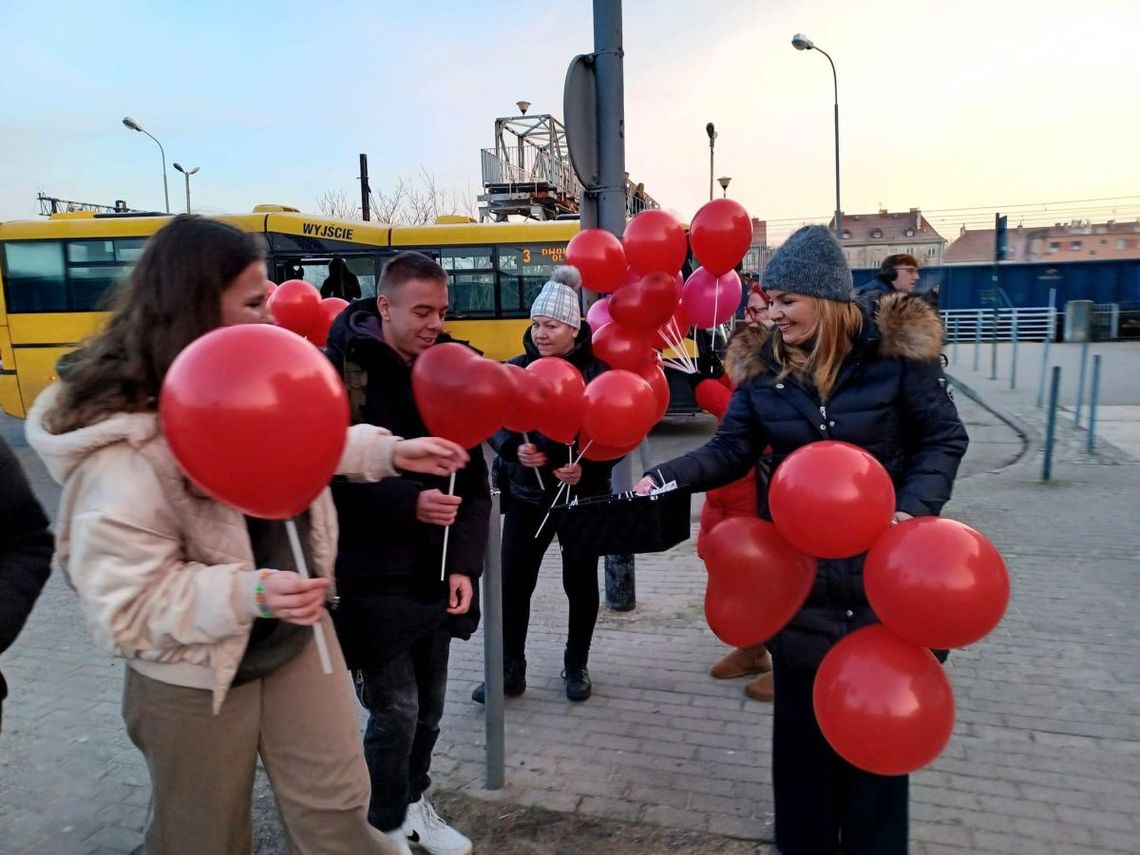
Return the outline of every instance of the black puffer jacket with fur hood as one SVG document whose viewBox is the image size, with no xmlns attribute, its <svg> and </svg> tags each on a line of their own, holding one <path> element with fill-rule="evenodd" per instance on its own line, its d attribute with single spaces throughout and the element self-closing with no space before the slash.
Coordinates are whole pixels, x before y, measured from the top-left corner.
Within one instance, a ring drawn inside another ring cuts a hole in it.
<svg viewBox="0 0 1140 855">
<path fill-rule="evenodd" d="M 743 345 L 729 350 L 725 366 L 738 385 L 717 434 L 705 446 L 650 471 L 657 479 L 698 490 L 719 487 L 743 476 L 770 444 L 776 467 L 793 451 L 811 442 L 836 439 L 865 448 L 881 462 L 895 483 L 897 509 L 916 516 L 937 515 L 950 496 L 952 484 L 969 442 L 939 362 L 942 332 L 938 317 L 923 301 L 901 293 L 884 296 L 876 307 L 864 306 L 864 328 L 841 369 L 830 400 L 822 402 L 815 389 L 792 376 L 780 380 L 771 337 L 754 349 Z M 803 608 L 774 640 L 774 653 L 783 656 L 791 667 L 815 668 L 828 649 L 848 632 L 877 621 L 866 600 L 862 578 L 863 555 L 851 558 L 820 561 L 816 583 Z M 758 483 L 758 514 L 767 519 L 766 483 Z M 819 520 L 820 525 L 843 524 L 836 520 Z"/>
</svg>

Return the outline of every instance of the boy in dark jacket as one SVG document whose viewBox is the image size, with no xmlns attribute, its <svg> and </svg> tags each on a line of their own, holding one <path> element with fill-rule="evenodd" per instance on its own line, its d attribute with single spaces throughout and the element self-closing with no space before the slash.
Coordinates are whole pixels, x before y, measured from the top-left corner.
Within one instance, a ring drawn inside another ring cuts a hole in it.
<svg viewBox="0 0 1140 855">
<path fill-rule="evenodd" d="M 474 448 L 468 466 L 457 473 L 454 495 L 448 495 L 447 479 L 416 475 L 371 484 L 333 482 L 340 527 L 336 573 L 341 605 L 332 613 L 348 666 L 352 671 L 361 703 L 370 711 L 363 745 L 373 784 L 369 820 L 405 851 L 411 839 L 435 855 L 464 855 L 472 849 L 471 841 L 441 820 L 423 794 L 430 784 L 429 769 L 445 698 L 450 639 L 454 633 L 468 638 L 473 628 L 474 584 L 481 572 L 489 526 L 490 500 L 486 468 L 481 448 Z M 355 301 L 335 321 L 328 336 L 327 355 L 347 380 L 356 420 L 382 426 L 405 438 L 429 435 L 414 401 L 411 376 L 414 359 L 435 343 L 449 340 L 441 331 L 448 304 L 448 275 L 437 263 L 420 253 L 404 252 L 389 261 L 378 282 L 378 298 Z M 440 579 L 444 529 L 451 526 L 444 580 Z"/>
<path fill-rule="evenodd" d="M 34 495 L 17 459 L 8 446 L 0 438 L 0 654 L 15 641 L 50 573 L 50 565 L 54 542 L 45 513 Z M 7 684 L 0 672 L 0 705 L 7 696 Z"/>
</svg>

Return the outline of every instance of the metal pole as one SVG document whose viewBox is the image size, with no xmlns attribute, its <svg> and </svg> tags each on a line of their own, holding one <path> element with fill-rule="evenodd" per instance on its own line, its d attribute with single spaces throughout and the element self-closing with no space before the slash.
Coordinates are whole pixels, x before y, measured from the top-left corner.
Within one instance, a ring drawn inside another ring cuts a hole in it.
<svg viewBox="0 0 1140 855">
<path fill-rule="evenodd" d="M 620 238 L 623 234 L 626 220 L 624 123 L 624 83 L 622 33 L 622 0 L 593 0 L 597 115 L 599 155 L 598 226 Z M 629 610 L 635 606 L 635 561 L 632 555 L 605 557 L 606 603 L 615 610 Z M 632 489 L 633 481 L 632 465 L 627 457 L 614 468 L 613 487 L 620 491 Z M 712 157 L 715 135 L 710 135 L 710 200 L 712 196 Z"/>
<path fill-rule="evenodd" d="M 997 380 L 997 347 L 998 339 L 999 309 L 995 306 L 992 313 L 991 348 L 991 369 L 990 380 Z"/>
<path fill-rule="evenodd" d="M 1101 361 L 1101 354 L 1093 356 L 1093 370 L 1089 406 L 1089 421 L 1087 441 L 1087 453 L 1094 454 L 1096 421 L 1096 410 L 1098 402 Z"/>
<path fill-rule="evenodd" d="M 152 135 L 144 129 L 138 128 L 155 142 L 160 149 L 160 154 L 162 159 L 163 177 L 164 190 L 165 208 L 166 213 L 170 214 L 169 191 L 168 193 L 167 174 L 164 150 L 160 142 Z"/>
<path fill-rule="evenodd" d="M 959 319 L 955 316 L 953 324 L 953 343 L 952 360 L 955 364 L 957 363 L 959 347 Z"/>
<path fill-rule="evenodd" d="M 367 154 L 362 152 L 359 156 L 360 168 L 361 196 L 361 206 L 362 218 L 365 222 L 370 220 L 370 190 L 368 172 Z"/>
<path fill-rule="evenodd" d="M 188 173 L 184 173 L 186 198 L 186 213 L 191 214 L 190 187 L 190 177 Z"/>
<path fill-rule="evenodd" d="M 821 49 L 816 45 L 811 46 L 828 59 L 833 75 L 834 107 L 834 133 L 835 167 L 835 222 L 836 236 L 842 240 L 842 212 L 840 198 L 840 158 L 837 74 L 833 60 L 827 52 Z"/>
<path fill-rule="evenodd" d="M 715 132 L 709 137 L 710 155 L 709 200 L 712 201 L 714 197 L 714 191 L 713 187 L 714 183 L 714 156 Z"/>
<path fill-rule="evenodd" d="M 1056 423 L 1056 414 L 1061 378 L 1061 366 L 1053 366 L 1049 406 L 1047 418 L 1045 450 L 1042 474 L 1042 481 L 1050 481 L 1052 466 L 1052 460 Z"/>
<path fill-rule="evenodd" d="M 1047 328 L 1044 341 L 1042 362 L 1036 406 L 1040 409 L 1043 405 L 1045 379 L 1050 347 L 1055 330 L 1055 302 L 1056 288 L 1050 288 L 1049 311 L 1047 317 Z"/>
<path fill-rule="evenodd" d="M 1017 309 L 1012 309 L 1012 326 L 1011 333 L 1012 341 L 1011 364 L 1010 389 L 1015 391 L 1016 385 L 1019 329 L 1018 328 L 1018 318 Z"/>
<path fill-rule="evenodd" d="M 1088 352 L 1089 344 L 1087 339 L 1082 345 L 1080 360 L 1078 387 L 1075 409 L 1074 426 L 1079 427 L 1084 394 Z"/>
<path fill-rule="evenodd" d="M 505 783 L 505 751 L 502 593 L 500 492 L 492 489 L 489 534 L 486 547 L 484 571 L 482 583 L 483 606 L 485 709 L 485 785 L 487 789 L 501 789 Z"/>
<path fill-rule="evenodd" d="M 975 335 L 972 371 L 976 372 L 979 370 L 982 321 L 983 315 L 982 310 L 978 309 L 975 316 Z"/>
</svg>

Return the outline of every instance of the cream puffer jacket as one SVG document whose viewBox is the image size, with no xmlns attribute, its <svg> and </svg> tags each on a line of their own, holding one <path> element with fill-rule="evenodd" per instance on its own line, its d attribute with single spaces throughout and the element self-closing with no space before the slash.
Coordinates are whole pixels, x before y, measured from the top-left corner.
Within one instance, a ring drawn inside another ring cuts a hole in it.
<svg viewBox="0 0 1140 855">
<path fill-rule="evenodd" d="M 217 713 L 242 657 L 258 610 L 254 597 L 257 574 L 245 520 L 240 511 L 204 495 L 191 486 L 161 434 L 155 413 L 118 414 L 98 423 L 61 435 L 49 434 L 42 421 L 59 393 L 58 383 L 39 395 L 26 421 L 26 437 L 63 489 L 57 524 L 56 562 L 80 597 L 83 611 L 100 647 L 126 660 L 140 673 L 163 682 L 212 690 Z M 348 429 L 348 440 L 336 473 L 371 481 L 398 474 L 391 463 L 397 438 L 380 428 L 362 424 Z M 335 507 L 326 488 L 310 507 L 313 574 L 332 577 L 337 540 Z"/>
</svg>

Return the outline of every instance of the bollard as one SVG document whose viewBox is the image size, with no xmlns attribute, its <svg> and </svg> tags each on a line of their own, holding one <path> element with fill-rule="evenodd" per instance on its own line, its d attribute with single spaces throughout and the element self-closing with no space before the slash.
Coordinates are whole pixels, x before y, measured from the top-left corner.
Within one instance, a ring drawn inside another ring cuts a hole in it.
<svg viewBox="0 0 1140 855">
<path fill-rule="evenodd" d="M 1089 406 L 1089 417 L 1087 443 L 1087 453 L 1094 454 L 1096 421 L 1096 410 L 1098 401 L 1101 360 L 1101 354 L 1093 356 L 1093 364 Z"/>
<path fill-rule="evenodd" d="M 1046 435 L 1042 476 L 1043 482 L 1051 479 L 1052 459 L 1056 425 L 1056 416 L 1061 378 L 1061 367 L 1053 365 L 1049 407 L 1047 415 Z"/>
<path fill-rule="evenodd" d="M 1016 309 L 1013 310 L 1012 319 L 1011 336 L 1012 340 L 1011 363 L 1010 390 L 1016 390 L 1016 385 L 1019 330 L 1018 327 L 1018 317 Z"/>
<path fill-rule="evenodd" d="M 979 371 L 981 335 L 982 319 L 982 311 L 980 308 L 975 315 L 975 333 L 973 361 L 973 365 L 972 370 L 975 372 Z"/>
<path fill-rule="evenodd" d="M 991 369 L 990 380 L 997 380 L 997 366 L 998 356 L 997 352 L 999 317 L 999 309 L 995 307 L 992 314 L 991 347 Z"/>
<path fill-rule="evenodd" d="M 608 555 L 604 557 L 605 602 L 611 610 L 624 612 L 634 609 L 636 604 L 635 579 L 635 557 L 631 555 Z M 626 456 L 620 460 L 614 468 L 612 475 L 613 489 L 618 492 L 630 490 L 635 481 L 631 456 Z"/>
<path fill-rule="evenodd" d="M 1040 409 L 1043 405 L 1045 382 L 1046 373 L 1052 336 L 1052 320 L 1050 323 L 1050 330 L 1044 341 L 1042 362 L 1036 406 Z"/>
<path fill-rule="evenodd" d="M 484 651 L 485 712 L 485 785 L 487 789 L 502 789 L 505 783 L 504 682 L 503 666 L 501 540 L 500 491 L 492 490 L 489 534 L 486 549 L 482 584 Z"/>
<path fill-rule="evenodd" d="M 958 361 L 959 341 L 959 319 L 956 317 L 953 324 L 953 338 L 952 361 L 955 365 Z"/>
<path fill-rule="evenodd" d="M 1074 426 L 1079 428 L 1084 394 L 1088 352 L 1089 344 L 1087 340 L 1082 343 L 1080 361 L 1078 386 L 1075 409 Z"/>
</svg>

